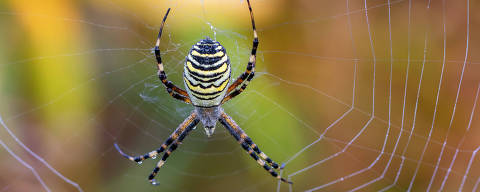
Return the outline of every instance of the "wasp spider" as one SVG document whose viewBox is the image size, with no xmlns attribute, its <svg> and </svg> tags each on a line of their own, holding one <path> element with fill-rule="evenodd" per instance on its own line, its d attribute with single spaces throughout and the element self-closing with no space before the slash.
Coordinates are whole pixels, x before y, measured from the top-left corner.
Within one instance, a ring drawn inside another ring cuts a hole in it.
<svg viewBox="0 0 480 192">
<path fill-rule="evenodd" d="M 221 105 L 238 95 L 245 90 L 249 82 L 254 76 L 257 48 L 259 43 L 256 30 L 252 11 L 249 0 L 247 0 L 249 10 L 253 29 L 253 45 L 248 63 L 245 71 L 232 83 L 228 86 L 230 79 L 231 71 L 230 62 L 225 49 L 220 43 L 209 38 L 204 39 L 193 45 L 186 59 L 183 76 L 186 91 L 178 87 L 168 80 L 163 65 L 159 48 L 162 31 L 165 21 L 169 13 L 170 9 L 168 9 L 161 24 L 155 47 L 155 53 L 158 69 L 158 77 L 165 86 L 168 93 L 174 98 L 193 105 L 195 109 L 191 114 L 168 138 L 158 149 L 137 157 L 130 156 L 121 151 L 116 143 L 115 146 L 119 153 L 130 160 L 139 163 L 148 158 L 154 158 L 160 153 L 166 151 L 148 178 L 150 183 L 156 185 L 157 183 L 154 178 L 167 159 L 194 127 L 200 122 L 204 125 L 207 136 L 211 136 L 215 129 L 216 122 L 219 121 L 233 136 L 247 153 L 261 166 L 273 176 L 280 180 L 291 184 L 291 182 L 281 177 L 274 169 L 282 169 L 284 165 L 280 166 L 262 152 L 247 134 L 236 124 L 234 120 L 223 111 Z"/>
</svg>

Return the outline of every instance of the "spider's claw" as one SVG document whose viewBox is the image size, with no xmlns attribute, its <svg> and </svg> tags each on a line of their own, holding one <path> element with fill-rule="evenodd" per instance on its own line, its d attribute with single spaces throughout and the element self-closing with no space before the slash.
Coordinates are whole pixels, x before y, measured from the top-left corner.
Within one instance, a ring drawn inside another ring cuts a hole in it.
<svg viewBox="0 0 480 192">
<path fill-rule="evenodd" d="M 141 164 L 142 159 L 133 157 L 126 154 L 121 150 L 117 143 L 114 143 L 114 146 L 119 153 L 124 157 L 130 160 L 139 163 L 137 164 Z"/>
<path fill-rule="evenodd" d="M 285 163 L 282 163 L 281 167 L 280 165 L 280 170 L 283 170 L 286 165 Z"/>
<path fill-rule="evenodd" d="M 121 152 L 121 150 L 116 142 L 114 143 L 114 147 L 115 147 L 117 151 Z"/>
<path fill-rule="evenodd" d="M 114 146 L 116 149 L 120 154 L 128 159 L 130 159 L 130 156 L 126 155 L 120 148 L 117 143 L 114 143 Z"/>
<path fill-rule="evenodd" d="M 150 183 L 155 186 L 159 186 L 157 185 L 161 184 L 154 179 L 149 180 Z"/>
</svg>

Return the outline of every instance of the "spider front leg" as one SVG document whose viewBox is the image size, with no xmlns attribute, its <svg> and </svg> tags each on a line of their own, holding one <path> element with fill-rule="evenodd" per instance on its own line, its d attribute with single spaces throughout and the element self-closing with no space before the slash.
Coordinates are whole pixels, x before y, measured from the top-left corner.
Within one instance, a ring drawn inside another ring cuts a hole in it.
<svg viewBox="0 0 480 192">
<path fill-rule="evenodd" d="M 146 159 L 150 158 L 155 157 L 160 153 L 164 151 L 170 144 L 178 138 L 178 136 L 182 134 L 187 128 L 191 126 L 193 127 L 198 123 L 197 116 L 197 115 L 194 111 L 190 116 L 185 119 L 183 123 L 179 125 L 179 126 L 167 139 L 159 148 L 155 150 L 139 156 L 130 156 L 123 152 L 116 143 L 114 144 L 116 149 L 121 155 L 130 160 L 138 163 L 141 162 Z M 193 126 L 191 125 L 194 124 Z"/>
<path fill-rule="evenodd" d="M 271 168 L 279 169 L 277 168 L 283 169 L 283 166 L 278 168 L 278 164 L 274 162 L 264 153 L 260 151 L 258 147 L 246 134 L 233 120 L 230 116 L 223 112 L 222 111 L 221 117 L 219 120 L 241 145 L 244 150 L 261 166 L 273 176 L 282 181 L 291 184 L 293 183 L 283 178 L 276 172 Z M 267 161 L 267 163 L 259 158 L 257 154 L 261 157 Z M 268 166 L 271 165 L 272 167 Z"/>
<path fill-rule="evenodd" d="M 170 81 L 167 80 L 167 78 L 162 61 L 161 57 L 160 48 L 159 50 L 160 41 L 165 21 L 170 11 L 170 7 L 166 13 L 162 21 L 156 43 L 154 51 L 157 62 L 158 73 L 157 74 L 162 83 L 164 84 L 168 93 L 174 98 L 182 101 L 186 103 L 191 103 L 191 101 L 186 91 L 180 88 L 175 85 Z"/>
<path fill-rule="evenodd" d="M 186 129 L 182 132 L 178 138 L 169 148 L 164 154 L 148 178 L 149 182 L 154 185 L 158 185 L 159 183 L 156 182 L 154 178 L 157 174 L 159 170 L 164 164 L 167 159 L 174 150 L 180 145 L 183 140 L 194 127 L 199 123 L 199 119 L 195 119 L 193 122 L 188 125 Z"/>
<path fill-rule="evenodd" d="M 259 42 L 257 33 L 254 20 L 252 9 L 249 0 L 247 0 L 248 6 L 249 8 L 252 25 L 254 38 L 250 57 L 249 56 L 249 61 L 247 65 L 246 71 L 241 74 L 232 84 L 228 87 L 226 95 L 222 101 L 222 104 L 238 95 L 245 90 L 248 85 L 249 82 L 253 79 L 254 75 L 256 60 L 256 54 Z M 243 82 L 243 85 L 239 88 L 241 89 L 237 89 L 238 86 L 242 84 Z"/>
</svg>

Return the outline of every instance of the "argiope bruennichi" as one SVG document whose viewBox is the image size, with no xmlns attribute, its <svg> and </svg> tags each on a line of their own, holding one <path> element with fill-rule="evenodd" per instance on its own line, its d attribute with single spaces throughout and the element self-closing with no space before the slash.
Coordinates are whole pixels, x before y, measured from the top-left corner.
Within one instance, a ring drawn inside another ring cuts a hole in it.
<svg viewBox="0 0 480 192">
<path fill-rule="evenodd" d="M 235 81 L 228 86 L 231 74 L 230 61 L 225 49 L 220 43 L 209 38 L 204 39 L 194 44 L 186 58 L 183 76 L 186 91 L 176 86 L 170 81 L 168 81 L 164 69 L 159 48 L 163 27 L 170 10 L 170 7 L 166 13 L 161 24 L 155 47 L 155 55 L 158 65 L 158 77 L 165 86 L 168 93 L 174 98 L 193 105 L 195 109 L 191 114 L 170 136 L 161 146 L 161 147 L 142 156 L 133 157 L 128 155 L 121 151 L 117 144 L 115 144 L 116 149 L 125 157 L 132 161 L 139 163 L 148 158 L 154 158 L 160 153 L 166 151 L 148 178 L 150 182 L 155 185 L 158 184 L 154 178 L 169 156 L 174 151 L 187 135 L 201 121 L 208 136 L 214 133 L 216 121 L 219 121 L 233 136 L 247 153 L 260 165 L 273 176 L 280 180 L 291 184 L 291 182 L 281 177 L 274 169 L 283 169 L 258 148 L 258 147 L 235 122 L 234 120 L 223 111 L 221 105 L 243 92 L 254 76 L 257 48 L 259 43 L 252 11 L 249 0 L 247 0 L 249 10 L 253 29 L 253 45 L 246 69 Z"/>
</svg>

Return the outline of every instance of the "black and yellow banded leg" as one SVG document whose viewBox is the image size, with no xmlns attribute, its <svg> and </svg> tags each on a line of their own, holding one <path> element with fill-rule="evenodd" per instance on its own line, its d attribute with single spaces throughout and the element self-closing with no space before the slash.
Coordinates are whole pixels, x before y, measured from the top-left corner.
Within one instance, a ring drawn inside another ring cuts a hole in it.
<svg viewBox="0 0 480 192">
<path fill-rule="evenodd" d="M 283 169 L 283 166 L 281 167 L 264 153 L 258 147 L 248 135 L 237 125 L 236 124 L 229 116 L 225 114 L 225 115 L 221 116 L 226 119 L 228 118 L 228 121 L 231 121 L 233 126 L 232 125 L 233 129 L 240 138 L 239 143 L 241 144 L 245 142 L 247 143 L 249 147 L 250 147 L 263 159 L 271 166 L 275 169 Z"/>
<path fill-rule="evenodd" d="M 283 169 L 283 166 L 281 167 L 280 168 L 276 162 L 275 162 L 270 158 L 263 152 L 259 149 L 257 145 L 243 132 L 244 131 L 240 129 L 241 133 L 239 133 L 241 139 L 240 143 L 241 142 L 245 141 L 256 153 L 270 165 L 275 169 Z"/>
<path fill-rule="evenodd" d="M 178 145 L 180 145 L 183 140 L 194 127 L 198 124 L 199 120 L 197 119 L 196 119 L 179 135 L 178 139 L 174 141 L 174 142 L 168 149 L 164 154 L 148 178 L 149 182 L 154 185 L 158 185 L 159 183 L 156 182 L 154 178 L 157 174 L 159 170 L 164 164 L 167 159 L 170 155 L 171 153 L 177 149 Z"/>
<path fill-rule="evenodd" d="M 234 97 L 240 94 L 247 87 L 248 83 L 254 76 L 255 67 L 256 61 L 256 55 L 259 42 L 255 24 L 252 9 L 249 0 L 247 0 L 248 5 L 250 13 L 251 20 L 253 31 L 253 36 L 254 36 L 252 48 L 250 58 L 249 56 L 249 61 L 247 65 L 246 71 L 243 73 L 228 87 L 226 97 L 222 100 L 222 104 Z M 236 88 L 242 84 L 243 82 L 243 86 L 239 89 Z"/>
<path fill-rule="evenodd" d="M 241 145 L 244 141 L 245 142 L 263 159 L 271 166 L 275 169 L 283 169 L 283 164 L 280 168 L 276 162 L 275 162 L 264 153 L 258 147 L 248 135 L 235 123 L 231 117 L 224 113 L 221 118 L 228 119 L 227 121 L 231 121 L 232 126 L 237 135 L 241 137 L 240 138 L 239 142 Z"/>
<path fill-rule="evenodd" d="M 130 160 L 135 162 L 140 163 L 144 160 L 150 158 L 155 158 L 158 154 L 162 152 L 174 141 L 189 127 L 194 127 L 198 122 L 197 115 L 194 111 L 190 116 L 185 119 L 183 123 L 179 125 L 179 126 L 167 139 L 159 148 L 155 150 L 140 156 L 130 156 L 123 152 L 116 143 L 114 144 L 116 149 L 121 155 Z"/>
<path fill-rule="evenodd" d="M 167 80 L 167 78 L 162 61 L 161 57 L 160 48 L 159 50 L 160 41 L 165 21 L 170 11 L 170 7 L 166 13 L 163 19 L 160 27 L 159 32 L 154 50 L 157 63 L 158 72 L 157 74 L 160 80 L 165 86 L 168 93 L 174 98 L 182 101 L 186 103 L 191 103 L 191 101 L 186 91 L 180 88 L 175 85 L 170 81 Z"/>
<path fill-rule="evenodd" d="M 248 85 L 250 81 L 254 76 L 255 73 L 253 72 L 251 72 L 249 77 L 247 78 L 245 83 L 239 88 L 241 89 L 237 89 L 226 96 L 224 98 L 222 101 L 222 104 L 233 98 L 238 95 L 245 90 Z"/>
<path fill-rule="evenodd" d="M 274 163 L 270 158 L 260 151 L 256 145 L 252 142 L 250 138 L 246 137 L 246 133 L 240 134 L 244 131 L 239 132 L 240 128 L 226 113 L 222 113 L 220 118 L 219 120 L 239 143 L 240 143 L 243 149 L 260 165 L 274 177 L 275 177 L 280 180 L 287 183 L 292 184 L 292 182 L 288 181 L 280 176 L 277 172 L 274 171 L 272 167 L 271 167 L 263 160 L 258 157 L 257 153 L 261 155 L 263 154 L 262 158 L 269 159 L 270 159 L 270 162 Z M 252 149 L 249 145 L 247 139 L 248 141 L 249 139 L 252 144 L 253 148 L 256 148 L 256 150 Z M 278 169 L 278 166 L 275 162 L 275 164 Z"/>
</svg>

